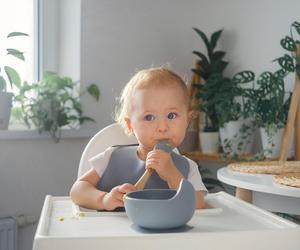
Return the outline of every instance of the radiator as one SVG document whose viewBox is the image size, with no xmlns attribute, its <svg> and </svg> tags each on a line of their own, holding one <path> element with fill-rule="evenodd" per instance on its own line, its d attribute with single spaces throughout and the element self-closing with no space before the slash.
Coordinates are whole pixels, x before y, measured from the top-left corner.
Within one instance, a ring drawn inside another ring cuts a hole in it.
<svg viewBox="0 0 300 250">
<path fill-rule="evenodd" d="M 10 217 L 11 218 L 6 218 L 0 219 L 0 250 L 17 250 L 17 223 L 15 219 Z"/>
</svg>

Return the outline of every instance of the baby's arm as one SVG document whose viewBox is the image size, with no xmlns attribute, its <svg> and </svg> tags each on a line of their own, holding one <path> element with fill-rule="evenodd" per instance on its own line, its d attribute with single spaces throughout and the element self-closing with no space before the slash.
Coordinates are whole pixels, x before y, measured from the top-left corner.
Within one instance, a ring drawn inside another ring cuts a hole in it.
<svg viewBox="0 0 300 250">
<path fill-rule="evenodd" d="M 108 193 L 97 189 L 96 186 L 100 179 L 97 173 L 93 168 L 85 174 L 76 181 L 72 187 L 70 192 L 70 196 L 73 202 L 79 205 L 90 209 L 105 210 L 114 210 L 115 208 L 124 206 L 123 199 L 124 194 L 135 190 L 134 186 L 130 184 L 126 183 L 115 187 Z"/>
<path fill-rule="evenodd" d="M 101 191 L 96 188 L 96 186 L 100 179 L 97 173 L 94 169 L 91 169 L 77 180 L 73 185 L 70 191 L 70 196 L 73 202 L 83 207 L 89 208 L 92 209 L 101 209 L 101 202 L 103 198 L 106 193 Z"/>
<path fill-rule="evenodd" d="M 205 192 L 201 191 L 196 191 L 195 193 L 196 203 L 195 207 L 196 209 L 200 209 L 205 207 L 205 203 L 204 198 Z"/>
</svg>

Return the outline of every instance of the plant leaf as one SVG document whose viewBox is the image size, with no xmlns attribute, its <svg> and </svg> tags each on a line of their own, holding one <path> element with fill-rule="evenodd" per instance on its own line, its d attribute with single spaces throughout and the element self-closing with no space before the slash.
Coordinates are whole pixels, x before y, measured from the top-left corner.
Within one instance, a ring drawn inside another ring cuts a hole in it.
<svg viewBox="0 0 300 250">
<path fill-rule="evenodd" d="M 99 101 L 100 93 L 100 91 L 97 85 L 95 84 L 90 84 L 87 88 L 88 93 L 98 101 Z"/>
<path fill-rule="evenodd" d="M 24 58 L 23 52 L 20 51 L 15 49 L 9 48 L 7 50 L 7 55 L 11 55 L 17 57 L 17 58 L 22 60 L 25 61 L 25 56 Z"/>
<path fill-rule="evenodd" d="M 293 26 L 299 35 L 300 35 L 300 23 L 296 21 L 292 24 L 292 28 Z"/>
<path fill-rule="evenodd" d="M 228 64 L 228 62 L 221 60 L 219 61 L 215 61 L 211 66 L 211 68 L 209 74 L 211 74 L 215 72 L 219 73 L 223 73 L 223 72 L 227 66 Z"/>
<path fill-rule="evenodd" d="M 208 59 L 203 53 L 196 51 L 191 52 L 201 58 L 201 60 L 206 62 L 207 63 L 208 63 Z M 200 66 L 201 68 L 201 64 L 200 62 Z"/>
<path fill-rule="evenodd" d="M 212 34 L 211 36 L 210 43 L 210 48 L 212 52 L 216 46 L 219 39 L 223 31 L 223 29 L 218 31 L 217 31 Z"/>
<path fill-rule="evenodd" d="M 80 117 L 79 121 L 80 119 L 80 124 L 81 124 L 87 121 L 95 122 L 96 121 L 92 118 L 84 116 Z"/>
<path fill-rule="evenodd" d="M 1 76 L 0 77 L 0 91 L 5 91 L 6 89 L 6 83 L 5 79 Z"/>
<path fill-rule="evenodd" d="M 279 65 L 284 69 L 290 72 L 294 72 L 295 68 L 294 66 L 293 59 L 292 57 L 286 54 L 284 56 L 277 59 L 275 60 L 278 60 Z"/>
<path fill-rule="evenodd" d="M 283 48 L 289 51 L 294 52 L 296 49 L 296 44 L 295 42 L 291 37 L 287 36 L 285 38 L 281 39 L 280 43 Z"/>
<path fill-rule="evenodd" d="M 18 32 L 12 32 L 8 34 L 7 37 L 7 38 L 11 37 L 20 36 L 30 36 L 26 33 Z"/>
<path fill-rule="evenodd" d="M 254 80 L 255 76 L 255 75 L 252 71 L 244 70 L 246 71 L 242 71 L 238 73 L 233 76 L 233 81 L 238 84 L 239 83 L 247 83 Z"/>
<path fill-rule="evenodd" d="M 208 52 L 210 47 L 209 41 L 207 37 L 204 32 L 203 32 L 197 28 L 193 28 L 199 36 L 200 36 L 204 43 L 207 49 Z"/>
<path fill-rule="evenodd" d="M 13 84 L 14 85 L 19 88 L 20 88 L 21 82 L 20 76 L 19 75 L 16 70 L 8 66 L 4 66 L 4 69 L 8 77 L 11 87 L 13 88 Z"/>
<path fill-rule="evenodd" d="M 284 69 L 282 68 L 274 72 L 274 75 L 277 79 L 279 77 L 283 78 L 289 73 Z"/>
<path fill-rule="evenodd" d="M 225 56 L 226 52 L 222 51 L 217 51 L 213 53 L 211 59 L 213 61 L 224 59 L 222 58 Z"/>
</svg>

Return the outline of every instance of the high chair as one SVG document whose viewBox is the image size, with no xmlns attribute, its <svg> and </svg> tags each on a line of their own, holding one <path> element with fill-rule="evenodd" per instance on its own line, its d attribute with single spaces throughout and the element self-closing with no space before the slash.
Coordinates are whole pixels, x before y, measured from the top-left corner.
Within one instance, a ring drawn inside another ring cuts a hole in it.
<svg viewBox="0 0 300 250">
<path fill-rule="evenodd" d="M 90 167 L 88 161 L 92 157 L 102 152 L 107 148 L 114 145 L 120 145 L 133 144 L 138 142 L 134 135 L 128 136 L 120 125 L 121 124 L 114 123 L 99 131 L 98 133 L 94 135 L 85 148 L 81 157 L 78 170 L 78 177 L 82 176 L 86 172 L 88 171 Z"/>
<path fill-rule="evenodd" d="M 300 242 L 300 226 L 238 199 L 224 192 L 209 194 L 205 197 L 207 204 L 216 209 L 202 209 L 196 211 L 187 226 L 171 231 L 147 231 L 133 224 L 125 214 L 121 212 L 77 211 L 70 197 L 46 195 L 38 226 L 34 237 L 33 250 L 50 250 L 54 245 L 56 250 L 63 250 L 68 249 L 77 250 L 86 249 L 95 250 L 102 246 L 107 249 L 139 250 L 142 246 L 144 250 L 171 248 L 175 250 L 185 249 L 190 250 L 196 249 L 200 245 L 206 249 L 215 250 L 223 250 L 225 241 L 227 249 L 236 250 L 242 249 L 249 250 L 258 248 L 263 250 L 274 249 L 285 249 L 298 250 Z M 138 142 L 134 136 L 128 137 L 119 124 L 113 124 L 103 129 L 92 138 L 84 150 L 79 164 L 78 177 L 89 170 L 88 159 L 104 150 L 111 145 L 130 144 Z M 253 238 L 256 242 L 253 246 Z"/>
</svg>

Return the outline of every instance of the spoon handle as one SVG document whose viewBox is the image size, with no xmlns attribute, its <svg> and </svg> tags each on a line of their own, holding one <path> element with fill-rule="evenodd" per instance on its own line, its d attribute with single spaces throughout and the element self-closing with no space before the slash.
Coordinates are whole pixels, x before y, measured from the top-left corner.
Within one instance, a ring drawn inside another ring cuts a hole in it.
<svg viewBox="0 0 300 250">
<path fill-rule="evenodd" d="M 137 190 L 141 190 L 144 189 L 145 186 L 153 171 L 153 169 L 147 169 L 144 173 L 136 183 L 134 186 L 135 186 Z"/>
</svg>

